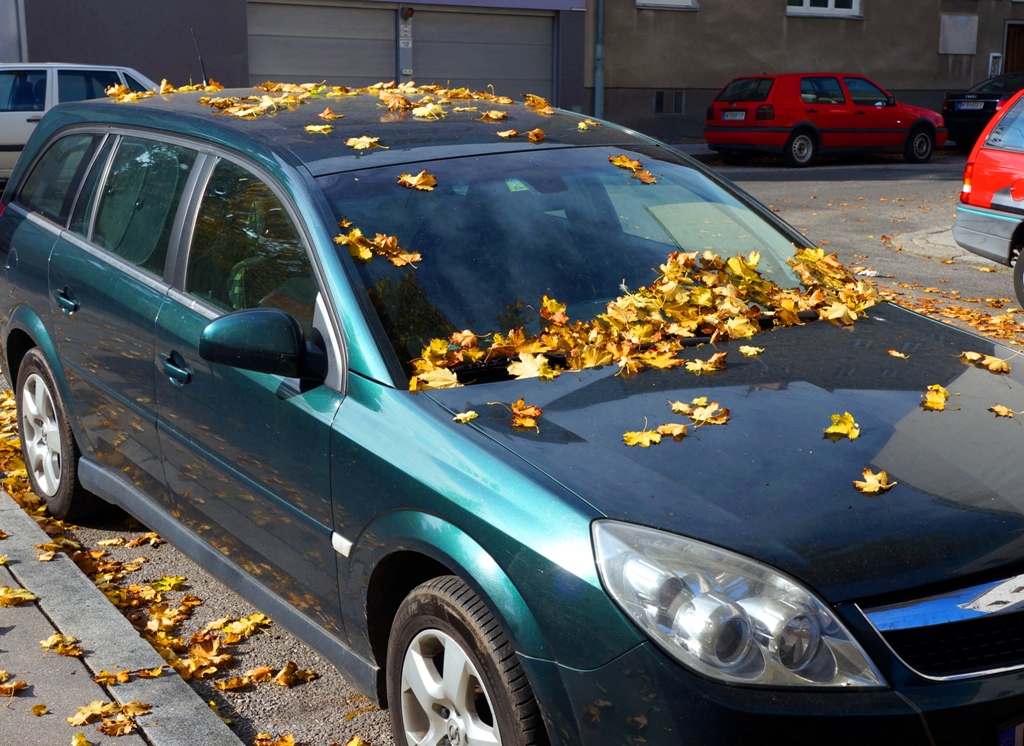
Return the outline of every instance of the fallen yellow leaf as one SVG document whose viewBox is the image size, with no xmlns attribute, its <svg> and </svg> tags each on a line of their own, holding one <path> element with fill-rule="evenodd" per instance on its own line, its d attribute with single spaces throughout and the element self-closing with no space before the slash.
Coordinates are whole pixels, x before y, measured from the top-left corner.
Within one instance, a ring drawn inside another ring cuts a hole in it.
<svg viewBox="0 0 1024 746">
<path fill-rule="evenodd" d="M 865 494 L 877 494 L 889 490 L 898 483 L 896 482 L 890 482 L 888 475 L 884 470 L 874 474 L 869 468 L 865 468 L 862 473 L 864 481 L 853 480 L 855 487 L 861 492 Z"/>
</svg>

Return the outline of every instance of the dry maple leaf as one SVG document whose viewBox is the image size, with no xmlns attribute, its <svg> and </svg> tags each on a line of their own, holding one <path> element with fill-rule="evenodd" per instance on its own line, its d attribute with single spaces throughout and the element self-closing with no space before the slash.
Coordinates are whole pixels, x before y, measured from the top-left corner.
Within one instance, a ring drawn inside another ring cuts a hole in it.
<svg viewBox="0 0 1024 746">
<path fill-rule="evenodd" d="M 524 398 L 521 398 L 513 403 L 510 408 L 512 416 L 511 426 L 515 429 L 536 429 L 539 434 L 539 428 L 536 421 L 542 414 L 542 409 L 534 405 L 529 405 L 525 403 Z"/>
<path fill-rule="evenodd" d="M 437 185 L 436 177 L 428 173 L 425 169 L 415 176 L 407 173 L 403 173 L 399 175 L 397 183 L 407 188 L 425 191 L 432 191 Z"/>
<path fill-rule="evenodd" d="M 550 367 L 548 360 L 543 354 L 534 354 L 523 352 L 519 354 L 520 360 L 512 363 L 508 366 L 508 373 L 518 379 L 537 377 L 544 381 L 549 381 L 559 376 L 561 371 Z"/>
<path fill-rule="evenodd" d="M 123 546 L 126 544 L 126 540 L 123 538 L 118 537 L 118 538 L 100 540 L 96 543 L 100 546 L 108 547 L 117 546 Z"/>
<path fill-rule="evenodd" d="M 853 483 L 858 490 L 865 494 L 876 494 L 887 491 L 897 484 L 897 482 L 890 482 L 887 472 L 883 470 L 877 473 L 873 473 L 869 468 L 865 468 L 862 473 L 864 481 L 853 480 Z"/>
<path fill-rule="evenodd" d="M 943 411 L 946 407 L 950 392 L 939 384 L 929 386 L 921 405 L 924 409 L 932 411 Z"/>
<path fill-rule="evenodd" d="M 720 352 L 714 354 L 707 361 L 697 360 L 690 361 L 685 364 L 686 369 L 699 375 L 705 373 L 726 369 L 725 360 L 728 352 Z"/>
<path fill-rule="evenodd" d="M 300 670 L 295 663 L 290 661 L 271 679 L 272 683 L 285 687 L 291 687 L 295 685 L 300 681 L 308 682 L 318 677 L 312 670 Z"/>
<path fill-rule="evenodd" d="M 137 677 L 144 678 L 155 678 L 163 676 L 165 668 L 162 666 L 151 669 L 140 669 L 134 672 Z"/>
<path fill-rule="evenodd" d="M 705 406 L 698 406 L 694 408 L 693 412 L 689 415 L 698 428 L 704 425 L 722 425 L 727 424 L 730 414 L 730 410 L 719 407 L 717 402 L 712 401 Z"/>
<path fill-rule="evenodd" d="M 1024 414 L 1024 412 L 1017 412 L 1002 405 L 996 404 L 989 407 L 988 410 L 1000 417 L 1012 418 L 1017 414 Z"/>
<path fill-rule="evenodd" d="M 634 160 L 625 155 L 619 155 L 617 156 L 608 156 L 609 161 L 615 166 L 632 171 L 642 168 L 639 160 Z"/>
<path fill-rule="evenodd" d="M 151 713 L 151 706 L 150 704 L 138 701 L 132 701 L 120 706 L 120 711 L 128 716 L 133 717 L 149 714 Z"/>
<path fill-rule="evenodd" d="M 597 127 L 602 126 L 602 122 L 597 121 L 587 118 L 582 123 L 592 127 Z"/>
<path fill-rule="evenodd" d="M 324 111 L 319 114 L 318 113 L 318 117 L 328 121 L 332 121 L 338 119 L 343 118 L 344 114 L 335 113 L 330 107 L 326 107 Z"/>
<path fill-rule="evenodd" d="M 887 349 L 887 353 L 891 356 L 902 359 L 909 359 L 909 356 L 903 353 L 893 349 Z"/>
<path fill-rule="evenodd" d="M 545 134 L 542 129 L 536 128 L 526 133 L 530 142 L 537 143 L 542 142 L 545 138 Z"/>
<path fill-rule="evenodd" d="M 274 738 L 271 734 L 259 733 L 253 742 L 253 746 L 297 746 L 296 742 L 292 734 L 283 735 L 278 738 Z"/>
<path fill-rule="evenodd" d="M 120 683 L 127 683 L 130 679 L 129 671 L 122 670 L 115 673 L 111 673 L 104 669 L 100 671 L 98 675 L 93 679 L 95 682 L 105 686 L 114 686 Z"/>
<path fill-rule="evenodd" d="M 159 592 L 163 592 L 181 590 L 186 580 L 185 576 L 165 576 L 151 583 L 152 588 Z"/>
<path fill-rule="evenodd" d="M 368 262 L 372 260 L 373 253 L 371 241 L 364 236 L 359 228 L 352 228 L 348 234 L 335 236 L 333 240 L 336 244 L 343 245 L 347 247 L 351 256 L 359 261 Z"/>
<path fill-rule="evenodd" d="M 328 124 L 323 125 L 307 125 L 303 128 L 307 133 L 316 134 L 328 134 L 333 131 L 333 126 Z"/>
<path fill-rule="evenodd" d="M 434 103 L 426 103 L 425 105 L 416 107 L 412 109 L 412 115 L 416 118 L 436 120 L 446 116 L 446 113 L 440 104 Z"/>
<path fill-rule="evenodd" d="M 644 184 L 656 184 L 657 180 L 650 172 L 644 169 L 637 169 L 632 171 L 632 178 L 635 178 L 639 180 Z"/>
<path fill-rule="evenodd" d="M 412 377 L 410 380 L 410 391 L 441 389 L 459 387 L 463 385 L 458 380 L 456 374 L 445 368 L 436 368 Z"/>
<path fill-rule="evenodd" d="M 72 657 L 83 656 L 83 651 L 76 638 L 58 633 L 55 633 L 46 639 L 39 642 L 40 646 L 47 650 L 52 650 L 61 655 Z"/>
<path fill-rule="evenodd" d="M 824 429 L 824 435 L 834 442 L 846 437 L 852 441 L 860 436 L 860 427 L 855 421 L 853 416 L 849 412 L 845 412 L 841 415 L 837 414 L 830 415 L 832 422 L 830 426 Z"/>
<path fill-rule="evenodd" d="M 469 422 L 478 418 L 477 412 L 470 410 L 466 412 L 456 414 L 453 418 L 454 421 L 460 424 L 468 424 Z"/>
<path fill-rule="evenodd" d="M 245 672 L 244 676 L 257 683 L 265 683 L 270 681 L 273 673 L 273 666 L 263 666 L 251 669 Z"/>
<path fill-rule="evenodd" d="M 18 680 L 0 684 L 0 696 L 5 697 L 13 697 L 18 692 L 28 687 L 27 681 L 19 680 Z"/>
<path fill-rule="evenodd" d="M 643 431 L 627 431 L 622 435 L 625 445 L 632 447 L 638 446 L 644 448 L 650 448 L 651 445 L 660 443 L 662 435 L 658 430 L 647 430 L 647 419 L 646 417 Z"/>
<path fill-rule="evenodd" d="M 499 137 L 506 138 L 512 138 L 517 137 L 519 133 L 516 129 L 510 129 L 505 131 L 500 131 L 496 133 Z"/>
<path fill-rule="evenodd" d="M 507 120 L 508 112 L 497 110 L 491 110 L 489 111 L 482 112 L 481 116 L 475 121 L 495 122 Z"/>
<path fill-rule="evenodd" d="M 993 356 L 975 352 L 966 351 L 961 353 L 960 359 L 963 363 L 986 369 L 995 374 L 1009 373 L 1012 370 L 1007 360 L 1017 355 L 1012 356 L 1005 360 Z"/>
<path fill-rule="evenodd" d="M 683 424 L 671 423 L 667 423 L 657 427 L 657 432 L 661 435 L 672 437 L 676 442 L 680 442 L 687 434 L 687 426 Z"/>
<path fill-rule="evenodd" d="M 346 140 L 346 145 L 356 150 L 361 150 L 377 148 L 388 149 L 387 147 L 379 144 L 379 137 L 362 136 L 357 138 L 353 137 Z"/>
<path fill-rule="evenodd" d="M 220 691 L 237 691 L 246 689 L 251 685 L 251 681 L 248 677 L 243 676 L 239 677 L 232 677 L 227 679 L 215 680 L 213 683 L 214 688 Z"/>
<path fill-rule="evenodd" d="M 744 356 L 755 357 L 759 355 L 764 352 L 764 348 L 756 347 L 755 346 L 743 345 L 738 348 L 740 353 Z"/>
<path fill-rule="evenodd" d="M 40 717 L 50 712 L 46 704 L 39 703 L 35 705 L 30 708 L 31 713 L 37 717 Z"/>
<path fill-rule="evenodd" d="M 92 741 L 91 743 L 82 732 L 78 732 L 73 735 L 71 742 L 71 746 L 95 746 Z"/>
<path fill-rule="evenodd" d="M 112 715 L 120 711 L 120 707 L 115 703 L 105 703 L 101 700 L 97 700 L 92 702 L 88 705 L 76 708 L 76 714 L 65 719 L 69 724 L 75 727 L 88 724 L 103 717 Z"/>
<path fill-rule="evenodd" d="M 588 129 L 588 125 L 584 122 L 579 122 L 576 128 L 580 131 L 587 131 Z"/>
<path fill-rule="evenodd" d="M 151 546 L 155 547 L 165 543 L 167 543 L 154 532 L 147 532 L 142 536 L 128 542 L 125 546 L 132 548 L 137 548 L 147 543 Z"/>
<path fill-rule="evenodd" d="M 456 107 L 452 109 L 452 112 L 458 113 L 469 112 L 478 112 L 480 108 L 473 106 L 475 107 Z"/>
<path fill-rule="evenodd" d="M 37 597 L 32 593 L 25 589 L 15 589 L 5 586 L 0 586 L 0 607 L 10 607 L 17 606 L 23 603 L 28 602 L 36 601 Z"/>
</svg>

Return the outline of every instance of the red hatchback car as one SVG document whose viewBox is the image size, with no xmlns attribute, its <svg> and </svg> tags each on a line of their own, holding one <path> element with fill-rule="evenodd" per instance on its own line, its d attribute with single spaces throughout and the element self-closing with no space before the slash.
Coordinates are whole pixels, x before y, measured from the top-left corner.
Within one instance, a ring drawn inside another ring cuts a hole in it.
<svg viewBox="0 0 1024 746">
<path fill-rule="evenodd" d="M 789 166 L 800 167 L 809 166 L 818 154 L 861 151 L 902 151 L 907 162 L 922 163 L 929 160 L 934 148 L 945 144 L 947 134 L 941 113 L 900 103 L 886 91 L 863 76 L 841 73 L 811 73 L 736 78 L 720 92 L 707 111 L 704 135 L 710 149 L 717 151 L 726 163 L 735 162 L 754 152 L 781 154 Z"/>
<path fill-rule="evenodd" d="M 994 261 L 1014 267 L 1014 289 L 1019 303 L 1024 307 L 1024 263 L 1019 258 L 1024 242 L 1024 89 L 1009 99 L 1002 111 L 992 118 L 977 140 L 965 166 L 963 185 L 953 230 L 954 239 L 962 247 Z"/>
</svg>

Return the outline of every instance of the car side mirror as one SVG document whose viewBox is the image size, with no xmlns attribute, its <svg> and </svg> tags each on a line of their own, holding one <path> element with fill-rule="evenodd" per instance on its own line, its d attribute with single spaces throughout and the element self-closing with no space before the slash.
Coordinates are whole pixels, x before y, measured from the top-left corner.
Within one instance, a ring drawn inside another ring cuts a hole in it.
<svg viewBox="0 0 1024 746">
<path fill-rule="evenodd" d="M 890 94 L 887 98 L 886 103 L 887 106 L 895 106 L 896 102 L 895 97 L 891 95 Z"/>
<path fill-rule="evenodd" d="M 322 381 L 326 373 L 326 356 L 319 350 L 308 348 L 299 322 L 290 314 L 278 309 L 268 308 L 254 308 L 230 313 L 208 323 L 201 333 L 198 349 L 201 358 L 210 362 L 251 371 L 295 378 L 307 378 Z"/>
</svg>

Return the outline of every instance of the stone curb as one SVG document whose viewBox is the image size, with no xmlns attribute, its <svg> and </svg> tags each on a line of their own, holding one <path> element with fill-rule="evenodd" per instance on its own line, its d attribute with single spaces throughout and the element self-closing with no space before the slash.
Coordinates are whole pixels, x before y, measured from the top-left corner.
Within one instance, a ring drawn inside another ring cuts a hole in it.
<svg viewBox="0 0 1024 746">
<path fill-rule="evenodd" d="M 1008 267 L 973 253 L 957 245 L 952 237 L 952 232 L 951 228 L 926 229 L 896 236 L 892 240 L 893 245 L 900 247 L 902 252 L 925 258 L 943 260 L 952 259 L 959 264 L 993 267 L 1006 272 L 1011 271 Z"/>
<path fill-rule="evenodd" d="M 9 555 L 8 568 L 18 582 L 38 597 L 38 605 L 60 632 L 77 638 L 85 651 L 82 661 L 94 675 L 102 670 L 154 668 L 164 664 L 163 660 L 70 558 L 59 552 L 51 562 L 37 562 L 35 545 L 51 541 L 45 532 L 7 493 L 0 491 L 0 525 L 8 535 L 1 548 Z M 152 704 L 152 714 L 137 719 L 148 742 L 155 746 L 242 746 L 242 742 L 197 694 L 175 673 L 166 674 L 157 678 L 140 678 L 107 689 L 118 702 L 140 701 Z"/>
</svg>

